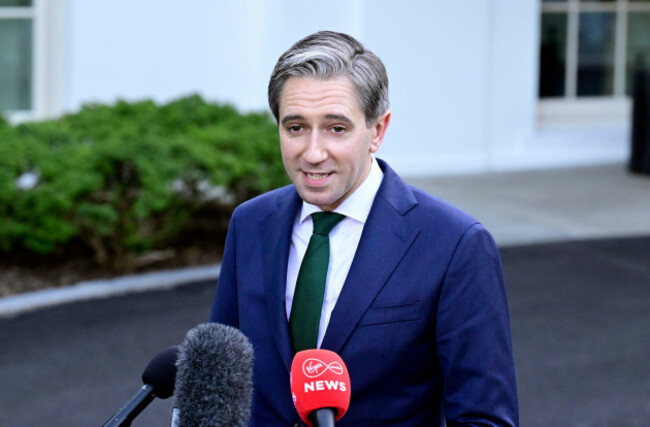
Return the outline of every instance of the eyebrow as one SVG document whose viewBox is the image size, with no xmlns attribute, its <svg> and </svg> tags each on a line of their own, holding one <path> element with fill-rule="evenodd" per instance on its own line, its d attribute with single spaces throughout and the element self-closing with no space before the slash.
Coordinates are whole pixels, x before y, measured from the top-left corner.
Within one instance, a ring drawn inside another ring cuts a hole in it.
<svg viewBox="0 0 650 427">
<path fill-rule="evenodd" d="M 351 119 L 344 115 L 333 114 L 329 114 L 324 117 L 328 120 L 336 120 L 341 121 L 345 123 L 350 126 L 353 126 L 354 124 Z"/>
<path fill-rule="evenodd" d="M 305 120 L 305 118 L 303 116 L 299 115 L 289 115 L 282 118 L 281 123 L 283 125 L 285 125 L 287 122 L 295 120 Z"/>
<path fill-rule="evenodd" d="M 351 119 L 344 115 L 334 114 L 327 114 L 325 117 L 326 120 L 338 120 L 343 122 L 352 127 L 354 124 Z M 297 120 L 305 120 L 305 117 L 301 115 L 289 115 L 282 118 L 281 123 L 283 125 L 290 121 Z"/>
</svg>

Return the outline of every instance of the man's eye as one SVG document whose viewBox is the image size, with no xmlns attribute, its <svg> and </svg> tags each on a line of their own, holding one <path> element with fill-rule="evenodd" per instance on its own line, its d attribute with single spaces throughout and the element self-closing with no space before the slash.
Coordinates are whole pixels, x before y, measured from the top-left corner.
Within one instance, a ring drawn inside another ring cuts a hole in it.
<svg viewBox="0 0 650 427">
<path fill-rule="evenodd" d="M 296 133 L 294 132 L 299 132 L 304 128 L 300 125 L 293 125 L 288 127 L 288 131 L 291 132 Z"/>
<path fill-rule="evenodd" d="M 341 126 L 334 126 L 330 129 L 335 133 L 342 133 L 346 130 L 345 127 Z"/>
</svg>

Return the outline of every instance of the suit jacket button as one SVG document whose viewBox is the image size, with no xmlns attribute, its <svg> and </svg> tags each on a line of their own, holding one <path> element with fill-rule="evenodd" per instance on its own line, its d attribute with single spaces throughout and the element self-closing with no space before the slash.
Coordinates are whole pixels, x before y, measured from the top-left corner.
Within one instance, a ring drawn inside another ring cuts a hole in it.
<svg viewBox="0 0 650 427">
<path fill-rule="evenodd" d="M 301 427 L 301 424 L 299 422 L 295 422 L 292 426 L 293 427 Z"/>
</svg>

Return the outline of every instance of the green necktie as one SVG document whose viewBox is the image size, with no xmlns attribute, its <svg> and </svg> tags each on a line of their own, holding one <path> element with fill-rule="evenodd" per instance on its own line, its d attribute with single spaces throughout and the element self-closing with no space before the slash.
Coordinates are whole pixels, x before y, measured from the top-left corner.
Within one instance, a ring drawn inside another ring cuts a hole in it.
<svg viewBox="0 0 650 427">
<path fill-rule="evenodd" d="M 294 352 L 312 348 L 316 349 L 321 312 L 323 303 L 330 252 L 329 241 L 329 233 L 345 216 L 331 212 L 317 212 L 312 214 L 313 226 L 313 233 L 311 237 L 300 267 L 295 289 L 289 322 Z"/>
</svg>

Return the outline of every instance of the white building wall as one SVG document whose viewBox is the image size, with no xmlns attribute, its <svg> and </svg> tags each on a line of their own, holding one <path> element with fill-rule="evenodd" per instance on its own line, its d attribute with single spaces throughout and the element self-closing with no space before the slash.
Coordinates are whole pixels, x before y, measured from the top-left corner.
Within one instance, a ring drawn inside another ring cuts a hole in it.
<svg viewBox="0 0 650 427">
<path fill-rule="evenodd" d="M 367 44 L 385 61 L 391 81 L 391 92 L 393 123 L 381 152 L 399 172 L 411 174 L 442 173 L 482 169 L 486 161 L 483 136 L 486 126 L 485 106 L 487 101 L 488 32 L 487 3 L 468 0 L 449 2 L 420 2 L 417 7 L 405 7 L 395 1 L 372 2 L 379 6 L 368 11 L 364 33 Z"/>
<path fill-rule="evenodd" d="M 237 1 L 193 0 L 185 3 L 172 0 L 62 0 L 66 3 L 65 109 L 75 110 L 88 101 L 112 102 L 119 98 L 132 100 L 150 98 L 163 102 L 191 93 L 199 93 L 208 99 L 228 102 L 245 111 L 267 109 L 266 86 L 274 64 L 280 54 L 301 37 L 324 28 L 346 32 L 358 38 L 386 63 L 390 80 L 392 123 L 379 154 L 404 175 L 424 175 L 609 162 L 626 158 L 628 126 L 537 129 L 537 73 L 539 0 L 470 0 L 440 1 L 336 0 L 316 2 L 293 0 L 243 0 Z"/>
</svg>

